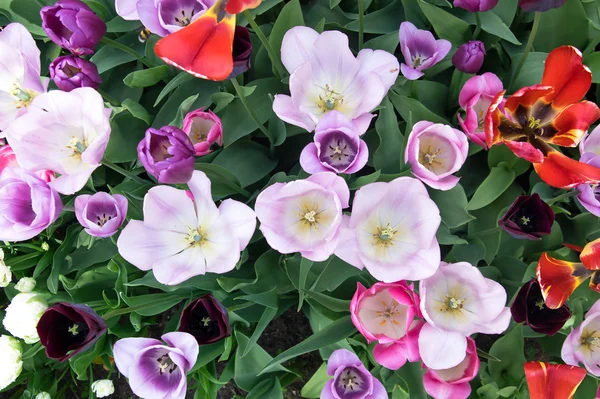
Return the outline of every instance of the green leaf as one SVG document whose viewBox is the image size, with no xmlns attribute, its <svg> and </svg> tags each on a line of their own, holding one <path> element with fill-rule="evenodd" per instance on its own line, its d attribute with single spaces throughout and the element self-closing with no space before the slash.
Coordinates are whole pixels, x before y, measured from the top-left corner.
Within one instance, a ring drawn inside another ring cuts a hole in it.
<svg viewBox="0 0 600 399">
<path fill-rule="evenodd" d="M 410 396 L 408 392 L 407 392 L 398 385 L 395 385 L 393 390 L 392 393 L 392 399 L 410 399 Z"/>
<path fill-rule="evenodd" d="M 486 12 L 480 13 L 481 23 L 481 28 L 485 31 L 501 38 L 511 43 L 516 45 L 520 45 L 521 43 L 515 36 L 510 29 L 496 13 L 492 10 Z"/>
<path fill-rule="evenodd" d="M 518 77 L 511 87 L 518 89 L 522 87 L 534 85 L 540 83 L 542 78 L 544 67 L 544 63 L 548 54 L 539 52 L 530 52 Z M 515 70 L 520 61 L 521 55 L 520 54 L 511 60 L 511 74 L 514 75 Z"/>
<path fill-rule="evenodd" d="M 405 121 L 408 121 L 412 119 L 413 123 L 419 121 L 424 120 L 439 123 L 447 124 L 448 121 L 436 114 L 432 112 L 419 101 L 405 96 L 402 96 L 390 91 L 388 96 L 395 108 Z"/>
<path fill-rule="evenodd" d="M 110 121 L 111 129 L 111 133 L 108 145 L 104 155 L 105 159 L 115 163 L 120 163 L 138 160 L 137 149 L 138 143 L 143 139 L 145 131 L 148 126 L 146 122 L 139 118 L 134 117 L 132 114 L 124 112 L 117 115 Z"/>
<path fill-rule="evenodd" d="M 299 276 L 299 280 L 298 285 L 299 295 L 298 312 L 301 310 L 304 299 L 305 294 L 305 290 L 307 279 L 308 274 L 310 270 L 313 265 L 313 261 L 311 261 L 305 258 L 302 258 L 300 263 Z"/>
<path fill-rule="evenodd" d="M 386 51 L 390 53 L 394 53 L 399 44 L 399 36 L 397 30 L 389 33 L 381 36 L 376 37 L 364 43 L 364 48 L 369 48 L 375 50 L 382 50 Z"/>
<path fill-rule="evenodd" d="M 278 307 L 279 297 L 277 293 L 276 288 L 272 288 L 271 290 L 264 292 L 255 294 L 245 295 L 240 296 L 234 299 L 239 300 L 244 300 L 256 303 L 269 308 L 277 309 Z"/>
<path fill-rule="evenodd" d="M 480 239 L 475 237 L 476 238 L 469 239 L 468 243 L 464 245 L 454 245 L 451 253 L 456 261 L 465 261 L 473 265 L 477 265 L 485 256 L 486 252 L 486 248 L 484 244 Z"/>
<path fill-rule="evenodd" d="M 214 109 L 215 114 L 216 113 L 223 109 L 236 98 L 236 96 L 228 92 L 216 92 L 218 93 L 214 93 L 211 97 L 211 101 L 217 106 Z"/>
<path fill-rule="evenodd" d="M 110 45 L 106 44 L 97 51 L 89 60 L 95 64 L 96 64 L 98 71 L 101 74 L 112 69 L 117 66 L 137 60 L 134 56 Z M 137 52 L 142 56 L 144 52 L 144 45 L 138 41 L 138 32 L 130 32 L 120 37 L 116 41 L 131 48 Z"/>
<path fill-rule="evenodd" d="M 211 189 L 213 197 L 219 198 L 236 193 L 243 193 L 244 191 L 241 187 L 239 181 L 236 176 L 223 167 L 216 164 L 202 163 L 196 163 L 196 170 L 200 170 L 204 172 L 211 181 Z"/>
<path fill-rule="evenodd" d="M 182 301 L 185 297 L 185 296 L 174 294 L 161 293 L 157 294 L 152 294 L 127 297 L 122 294 L 122 298 L 129 307 L 129 310 L 134 311 L 143 316 L 152 316 L 163 312 L 171 308 Z"/>
<path fill-rule="evenodd" d="M 138 20 L 125 20 L 119 16 L 117 16 L 111 20 L 106 23 L 107 31 L 109 33 L 115 33 L 130 32 L 139 28 L 142 26 L 141 22 Z"/>
<path fill-rule="evenodd" d="M 315 280 L 310 289 L 315 292 L 330 291 L 330 292 L 336 289 L 344 282 L 348 279 L 361 273 L 361 270 L 348 264 L 336 256 L 331 256 L 327 261 L 323 262 L 315 263 L 312 270 L 321 270 L 318 276 Z"/>
<path fill-rule="evenodd" d="M 436 237 L 440 245 L 468 244 L 468 241 L 464 239 L 452 234 L 446 224 L 442 222 L 440 225 L 436 234 Z"/>
<path fill-rule="evenodd" d="M 79 233 L 82 229 L 80 225 L 75 224 L 68 227 L 66 233 L 66 237 L 54 254 L 52 269 L 47 281 L 47 286 L 49 291 L 54 294 L 57 294 L 58 290 L 58 283 L 60 275 L 65 272 L 66 258 L 70 253 L 77 239 Z"/>
<path fill-rule="evenodd" d="M 512 169 L 508 169 L 504 163 L 502 163 L 498 166 L 492 168 L 490 173 L 486 179 L 481 184 L 474 194 L 466 209 L 469 210 L 475 210 L 483 208 L 498 198 L 512 183 L 515 177 L 515 173 Z"/>
<path fill-rule="evenodd" d="M 287 133 L 285 123 L 273 112 L 269 119 L 267 132 L 269 133 L 268 136 L 270 142 L 272 146 L 278 146 L 284 143 Z"/>
<path fill-rule="evenodd" d="M 400 172 L 404 157 L 404 138 L 400 131 L 395 113 L 392 104 L 386 97 L 381 104 L 383 108 L 380 111 L 375 126 L 378 135 L 380 139 L 380 144 L 373 157 L 374 167 L 384 173 L 395 173 Z"/>
<path fill-rule="evenodd" d="M 133 72 L 126 76 L 123 81 L 127 86 L 135 88 L 142 88 L 151 86 L 159 82 L 164 79 L 168 76 L 168 67 L 165 65 L 155 67 Z"/>
<path fill-rule="evenodd" d="M 308 296 L 314 299 L 322 305 L 334 312 L 348 312 L 350 308 L 350 301 L 336 298 L 319 292 L 309 291 L 304 291 Z"/>
<path fill-rule="evenodd" d="M 93 361 L 100 355 L 105 351 L 106 342 L 107 338 L 107 334 L 103 334 L 95 344 L 91 350 L 88 350 L 69 359 L 69 363 L 73 371 L 77 374 L 77 378 L 80 380 L 88 380 L 87 371 Z"/>
<path fill-rule="evenodd" d="M 277 308 L 266 307 L 258 322 L 254 331 L 248 342 L 244 351 L 242 357 L 246 356 L 253 348 L 256 343 L 270 322 L 274 319 L 277 314 Z"/>
<path fill-rule="evenodd" d="M 283 390 L 280 383 L 279 379 L 275 378 L 271 380 L 266 380 L 262 381 L 251 390 L 246 397 L 246 399 L 283 399 Z"/>
<path fill-rule="evenodd" d="M 167 84 L 162 90 L 158 96 L 154 104 L 155 108 L 167 95 L 180 86 L 194 79 L 194 76 L 186 72 L 180 72 L 175 78 L 171 79 Z"/>
<path fill-rule="evenodd" d="M 583 63 L 592 71 L 592 83 L 600 83 L 600 52 L 594 52 L 584 57 Z"/>
<path fill-rule="evenodd" d="M 175 118 L 168 124 L 174 126 L 181 127 L 186 114 L 191 110 L 193 105 L 199 97 L 199 94 L 196 94 L 189 97 L 182 102 L 179 107 Z"/>
<path fill-rule="evenodd" d="M 280 56 L 282 43 L 285 34 L 292 28 L 296 26 L 303 26 L 305 25 L 302 11 L 299 0 L 290 0 L 283 8 L 277 17 L 270 35 L 269 36 L 269 43 L 277 55 Z"/>
<path fill-rule="evenodd" d="M 510 332 L 496 341 L 492 346 L 489 353 L 496 358 L 500 360 L 499 362 L 492 361 L 488 363 L 488 367 L 490 374 L 494 381 L 499 382 L 505 380 L 506 384 L 498 384 L 502 386 L 511 385 L 519 382 L 523 379 L 524 373 L 523 367 L 526 360 L 524 354 L 524 344 L 523 333 L 521 324 L 517 324 Z"/>
<path fill-rule="evenodd" d="M 348 185 L 350 190 L 355 190 L 359 189 L 364 186 L 377 181 L 381 173 L 381 170 L 377 170 L 371 174 L 364 176 L 359 177 L 354 181 Z"/>
<path fill-rule="evenodd" d="M 399 12 L 401 5 L 399 0 L 394 0 L 386 6 L 375 11 L 367 13 L 364 18 L 364 33 L 385 34 L 393 31 L 397 32 L 401 22 L 404 20 L 402 12 Z M 353 14 L 354 20 L 346 25 L 345 28 L 352 31 L 357 32 L 360 30 L 360 25 L 357 14 Z"/>
<path fill-rule="evenodd" d="M 426 17 L 429 20 L 438 36 L 443 39 L 446 39 L 456 46 L 459 46 L 469 39 L 467 35 L 470 31 L 470 25 L 466 22 L 443 10 L 422 0 L 418 0 L 418 4 Z"/>
<path fill-rule="evenodd" d="M 580 0 L 568 0 L 565 4 L 560 7 L 556 8 L 540 13 L 540 19 L 539 28 L 533 44 L 536 51 L 549 52 L 562 45 L 571 45 L 583 50 L 586 46 L 588 42 L 589 21 Z M 562 26 L 577 27 L 572 29 L 557 29 Z"/>
<path fill-rule="evenodd" d="M 422 378 L 424 372 L 421 368 L 420 364 L 416 362 L 410 363 L 407 363 L 400 369 L 395 372 L 398 376 L 404 380 L 408 385 L 408 392 L 411 399 L 427 399 L 427 395 L 424 389 Z"/>
<path fill-rule="evenodd" d="M 323 363 L 319 368 L 306 383 L 303 387 L 301 391 L 301 396 L 305 398 L 309 398 L 313 399 L 320 398 L 321 392 L 325 384 L 331 377 L 327 373 L 327 364 Z"/>
<path fill-rule="evenodd" d="M 242 187 L 246 187 L 258 181 L 268 175 L 274 169 L 277 164 L 277 160 L 270 157 L 269 152 L 267 148 L 255 142 L 243 140 L 245 141 L 239 141 L 227 147 L 221 151 L 213 161 L 213 164 L 222 166 L 236 176 Z"/>
<path fill-rule="evenodd" d="M 128 110 L 134 117 L 143 121 L 148 125 L 150 125 L 152 118 L 151 116 L 145 108 L 137 102 L 132 100 L 128 98 L 122 102 L 122 106 Z"/>
<path fill-rule="evenodd" d="M 440 210 L 440 213 L 443 221 L 450 229 L 464 225 L 475 218 L 466 210 L 467 206 L 467 198 L 463 187 L 458 183 L 454 188 L 445 191 L 429 189 L 429 194 L 431 198 L 436 204 Z"/>
</svg>

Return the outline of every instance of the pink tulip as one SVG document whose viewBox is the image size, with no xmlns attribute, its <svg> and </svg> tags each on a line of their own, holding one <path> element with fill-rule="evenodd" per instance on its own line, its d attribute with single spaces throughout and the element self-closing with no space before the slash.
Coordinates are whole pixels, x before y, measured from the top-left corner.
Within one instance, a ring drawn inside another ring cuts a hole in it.
<svg viewBox="0 0 600 399">
<path fill-rule="evenodd" d="M 268 243 L 272 248 L 284 254 L 300 252 L 303 257 L 315 261 L 323 261 L 332 255 L 339 239 L 339 233 L 342 220 L 342 209 L 347 208 L 350 194 L 348 187 L 344 179 L 330 172 L 315 174 L 304 180 L 298 180 L 287 183 L 275 183 L 264 190 L 257 198 L 255 206 L 256 214 L 261 224 L 260 229 Z"/>
<path fill-rule="evenodd" d="M 441 190 L 451 190 L 461 178 L 452 175 L 460 169 L 466 160 L 468 153 L 468 141 L 463 133 L 449 126 L 425 121 L 420 121 L 415 124 L 409 136 L 405 154 L 405 162 L 410 163 L 414 175 L 429 186 Z"/>
<path fill-rule="evenodd" d="M 462 109 L 466 111 L 466 116 L 464 121 L 459 113 L 457 116 L 460 124 L 465 134 L 475 143 L 487 149 L 485 141 L 484 120 L 491 103 L 496 94 L 503 90 L 503 84 L 495 74 L 487 72 L 480 76 L 475 76 L 469 79 L 463 87 L 459 95 L 459 103 Z"/>
<path fill-rule="evenodd" d="M 448 41 L 443 39 L 436 40 L 431 32 L 417 29 L 412 23 L 405 21 L 400 26 L 400 46 L 405 62 L 401 64 L 401 71 L 404 77 L 410 80 L 414 80 L 418 79 L 424 75 L 423 71 L 433 66 L 445 58 L 453 45 Z"/>
<path fill-rule="evenodd" d="M 373 350 L 373 355 L 376 361 L 383 366 L 391 370 L 398 370 L 408 362 L 416 362 L 421 360 L 418 345 L 418 338 L 421 330 L 425 323 L 423 320 L 414 320 L 411 324 L 405 336 L 396 341 L 384 344 L 380 343 L 376 344 Z"/>
<path fill-rule="evenodd" d="M 465 9 L 472 13 L 477 12 L 483 12 L 488 11 L 497 6 L 498 0 L 454 0 L 454 6 Z"/>
<path fill-rule="evenodd" d="M 597 300 L 587 313 L 582 323 L 571 331 L 564 342 L 561 353 L 562 360 L 569 365 L 578 366 L 581 362 L 590 373 L 596 376 L 600 376 L 600 300 Z"/>
<path fill-rule="evenodd" d="M 81 195 L 76 197 L 74 205 L 76 217 L 87 233 L 93 236 L 103 238 L 109 237 L 115 234 L 124 221 L 127 213 L 128 203 L 126 197 L 118 194 L 113 195 L 103 192 L 98 192 L 93 195 Z"/>
<path fill-rule="evenodd" d="M 223 146 L 223 137 L 222 126 L 220 118 L 210 110 L 205 112 L 203 108 L 187 113 L 184 119 L 183 124 L 183 131 L 189 136 L 196 151 L 195 156 L 202 156 L 213 152 L 213 146 Z"/>
<path fill-rule="evenodd" d="M 0 146 L 0 175 L 4 169 L 10 167 L 19 168 L 20 166 L 17 161 L 16 157 L 12 149 L 9 145 Z M 47 182 L 53 181 L 56 177 L 53 171 L 47 170 L 36 171 L 35 173 L 38 177 Z"/>
</svg>

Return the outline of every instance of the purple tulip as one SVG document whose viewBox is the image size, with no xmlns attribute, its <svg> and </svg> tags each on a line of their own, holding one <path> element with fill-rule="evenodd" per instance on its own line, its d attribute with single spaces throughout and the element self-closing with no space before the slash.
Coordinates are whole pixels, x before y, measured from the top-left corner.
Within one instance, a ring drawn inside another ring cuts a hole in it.
<svg viewBox="0 0 600 399">
<path fill-rule="evenodd" d="M 381 382 L 372 376 L 355 354 L 345 349 L 338 349 L 332 353 L 328 361 L 327 370 L 327 374 L 334 377 L 327 381 L 321 393 L 320 399 L 380 399 L 388 397 L 387 392 Z"/>
<path fill-rule="evenodd" d="M 488 11 L 494 8 L 497 4 L 499 0 L 454 0 L 454 6 L 468 10 L 470 12 L 483 12 Z"/>
<path fill-rule="evenodd" d="M 71 55 L 56 58 L 49 66 L 50 77 L 59 89 L 63 91 L 69 92 L 74 89 L 80 87 L 90 87 L 95 89 L 99 87 L 102 82 L 95 64 L 77 56 Z"/>
<path fill-rule="evenodd" d="M 441 61 L 448 53 L 452 46 L 449 41 L 442 39 L 436 40 L 431 32 L 417 29 L 412 23 L 405 21 L 400 26 L 400 45 L 405 63 L 401 64 L 401 72 L 407 79 L 412 80 L 418 79 L 424 75 L 422 71 L 431 67 Z"/>
<path fill-rule="evenodd" d="M 202 156 L 211 153 L 217 147 L 222 146 L 223 140 L 222 124 L 220 118 L 210 110 L 204 111 L 203 107 L 186 114 L 183 123 L 183 131 L 189 136 L 191 141 L 194 146 L 196 156 Z"/>
<path fill-rule="evenodd" d="M 37 324 L 37 329 L 40 341 L 46 348 L 46 353 L 49 358 L 62 362 L 81 352 L 85 351 L 93 345 L 106 331 L 107 327 L 103 319 L 87 306 L 78 304 L 73 304 L 61 302 L 55 304 L 46 310 Z"/>
<path fill-rule="evenodd" d="M 189 304 L 184 310 L 181 316 L 180 322 L 179 331 L 188 333 L 194 336 L 199 345 L 211 344 L 231 335 L 231 329 L 229 323 L 228 313 L 225 307 L 210 294 L 206 294 Z"/>
<path fill-rule="evenodd" d="M 595 216 L 600 217 L 600 187 L 596 184 L 593 185 L 589 184 L 581 184 L 575 187 L 579 192 L 577 199 L 586 210 Z M 597 167 L 600 167 L 600 156 L 595 154 L 594 152 L 584 152 L 580 159 L 581 162 Z M 600 133 L 600 129 L 597 128 L 593 131 Z M 582 147 L 584 142 L 582 141 L 580 148 Z M 587 137 L 592 137 L 592 133 Z"/>
<path fill-rule="evenodd" d="M 571 312 L 567 304 L 557 309 L 550 309 L 545 304 L 540 285 L 536 279 L 532 279 L 529 283 L 525 284 L 519 291 L 510 309 L 514 320 L 518 323 L 523 322 L 535 332 L 552 335 L 559 331 L 571 316 Z"/>
<path fill-rule="evenodd" d="M 550 234 L 555 217 L 553 210 L 541 199 L 537 193 L 530 196 L 519 196 L 498 223 L 500 227 L 512 236 L 521 239 L 540 239 L 542 236 Z"/>
<path fill-rule="evenodd" d="M 486 52 L 484 43 L 480 41 L 470 41 L 460 46 L 453 56 L 452 61 L 453 65 L 459 70 L 465 73 L 474 74 L 479 71 L 483 63 Z"/>
<path fill-rule="evenodd" d="M 228 79 L 234 78 L 234 77 L 247 71 L 250 67 L 250 60 L 252 53 L 252 45 L 248 28 L 236 25 L 235 29 L 233 45 L 233 70 Z"/>
<path fill-rule="evenodd" d="M 47 35 L 53 42 L 77 55 L 88 55 L 94 53 L 94 49 L 106 32 L 106 25 L 103 20 L 99 17 L 85 4 L 79 0 L 60 0 L 52 6 L 46 6 L 41 9 L 42 26 Z"/>
<path fill-rule="evenodd" d="M 0 240 L 12 242 L 28 240 L 38 235 L 58 218 L 62 210 L 62 202 L 57 192 L 49 186 L 47 182 L 40 178 L 33 172 L 17 168 L 5 168 L 0 176 Z"/>
<path fill-rule="evenodd" d="M 81 195 L 76 198 L 74 205 L 76 217 L 79 222 L 85 229 L 88 234 L 97 237 L 105 238 L 114 235 L 125 219 L 128 207 L 128 201 L 124 196 L 117 194 L 112 196 L 104 192 L 98 192 L 93 195 Z"/>
<path fill-rule="evenodd" d="M 534 11 L 539 12 L 543 12 L 551 9 L 558 8 L 565 4 L 567 0 L 519 0 L 519 6 L 525 11 L 530 12 Z"/>
<path fill-rule="evenodd" d="M 139 158 L 142 164 L 148 173 L 157 178 L 159 183 L 168 184 L 182 184 L 187 183 L 190 179 L 194 170 L 195 154 L 195 149 L 190 139 L 185 132 L 178 128 L 173 126 L 166 126 L 159 129 L 149 128 L 146 132 L 144 139 L 140 142 L 137 148 Z"/>
<path fill-rule="evenodd" d="M 116 342 L 113 348 L 114 360 L 118 369 L 125 377 L 129 378 L 129 383 L 132 390 L 138 396 L 149 399 L 159 398 L 184 399 L 187 391 L 187 374 L 196 362 L 199 350 L 198 344 L 193 336 L 187 333 L 179 332 L 173 332 L 162 335 L 162 339 L 167 345 L 156 339 L 148 338 L 125 338 Z"/>
</svg>

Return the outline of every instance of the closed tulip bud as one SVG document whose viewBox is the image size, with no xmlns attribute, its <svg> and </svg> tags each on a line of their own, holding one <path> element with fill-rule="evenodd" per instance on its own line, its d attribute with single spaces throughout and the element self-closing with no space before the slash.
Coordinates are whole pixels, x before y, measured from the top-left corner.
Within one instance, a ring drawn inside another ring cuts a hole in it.
<svg viewBox="0 0 600 399">
<path fill-rule="evenodd" d="M 28 277 L 24 277 L 19 280 L 15 286 L 15 289 L 19 291 L 19 292 L 28 293 L 32 292 L 35 289 L 36 285 L 36 280 L 33 278 Z"/>
<path fill-rule="evenodd" d="M 555 217 L 553 210 L 541 199 L 537 193 L 530 196 L 519 196 L 511 206 L 505 215 L 498 222 L 500 228 L 504 230 L 512 236 L 521 239 L 533 239 L 531 240 L 541 239 L 542 236 L 550 234 Z"/>
<path fill-rule="evenodd" d="M 181 317 L 179 331 L 189 333 L 195 337 L 199 345 L 203 345 L 215 342 L 231 335 L 231 329 L 229 323 L 228 313 L 225 307 L 211 295 L 207 294 L 196 300 L 191 303 L 184 310 Z"/>
<path fill-rule="evenodd" d="M 468 10 L 470 12 L 483 12 L 488 11 L 497 6 L 498 0 L 454 0 L 454 6 Z"/>
<path fill-rule="evenodd" d="M 479 71 L 483 63 L 486 53 L 484 44 L 480 41 L 470 41 L 460 46 L 452 58 L 453 65 L 459 70 L 465 73 L 474 74 Z"/>
<path fill-rule="evenodd" d="M 250 67 L 250 60 L 252 53 L 252 45 L 248 28 L 236 25 L 233 43 L 233 69 L 228 79 L 231 79 L 238 75 L 247 71 Z"/>
<path fill-rule="evenodd" d="M 95 64 L 89 61 L 76 56 L 71 55 L 56 58 L 49 66 L 50 77 L 59 89 L 68 92 L 79 87 L 88 87 L 95 88 L 99 87 L 102 82 Z"/>
</svg>

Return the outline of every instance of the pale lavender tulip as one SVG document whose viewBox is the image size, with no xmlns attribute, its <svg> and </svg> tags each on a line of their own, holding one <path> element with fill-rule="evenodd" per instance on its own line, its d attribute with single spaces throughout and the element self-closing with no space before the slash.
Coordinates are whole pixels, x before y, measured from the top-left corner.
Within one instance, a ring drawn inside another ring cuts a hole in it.
<svg viewBox="0 0 600 399">
<path fill-rule="evenodd" d="M 196 152 L 195 156 L 202 156 L 213 152 L 213 146 L 223 146 L 223 136 L 221 120 L 216 114 L 209 110 L 204 111 L 204 107 L 190 112 L 185 117 L 183 123 L 183 130 L 190 138 Z"/>
<path fill-rule="evenodd" d="M 0 138 L 5 137 L 5 130 L 9 123 L 24 113 L 37 95 L 46 91 L 47 81 L 43 85 L 40 79 L 40 52 L 32 36 L 24 26 L 18 23 L 11 23 L 0 31 L 0 71 Z"/>
<path fill-rule="evenodd" d="M 300 156 L 300 164 L 306 172 L 312 174 L 322 172 L 328 172 L 351 174 L 361 170 L 368 161 L 368 147 L 361 138 L 354 124 L 339 111 L 332 111 L 325 114 L 317 124 L 314 137 L 314 143 L 310 143 L 305 147 Z"/>
<path fill-rule="evenodd" d="M 215 0 L 116 0 L 116 11 L 123 19 L 130 20 L 140 20 L 144 25 L 148 29 L 153 33 L 163 37 L 169 34 L 177 31 L 193 22 L 215 3 Z"/>
<path fill-rule="evenodd" d="M 488 11 L 497 6 L 498 0 L 454 0 L 454 6 L 465 9 L 473 13 L 476 12 L 483 12 Z"/>
<path fill-rule="evenodd" d="M 49 169 L 61 175 L 49 184 L 61 194 L 71 195 L 83 188 L 94 170 L 99 167 L 109 140 L 110 128 L 109 118 L 111 110 L 104 107 L 103 99 L 98 92 L 90 88 L 78 88 L 68 92 L 55 90 L 36 97 L 26 114 L 12 122 L 6 131 L 7 139 L 13 150 L 20 165 L 30 170 Z"/>
<path fill-rule="evenodd" d="M 300 252 L 303 257 L 315 261 L 323 261 L 333 254 L 339 238 L 340 227 L 342 220 L 342 209 L 347 208 L 350 194 L 349 189 L 344 179 L 330 172 L 324 172 L 315 174 L 304 180 L 298 180 L 287 183 L 276 183 L 266 188 L 257 198 L 255 206 L 256 214 L 260 222 L 260 229 L 268 243 L 272 248 L 284 254 Z"/>
<path fill-rule="evenodd" d="M 420 121 L 415 124 L 409 136 L 405 154 L 405 162 L 410 164 L 414 175 L 432 188 L 443 190 L 449 190 L 456 186 L 460 178 L 452 175 L 460 169 L 466 160 L 468 153 L 468 141 L 464 134 L 451 126 L 425 121 Z"/>
<path fill-rule="evenodd" d="M 430 198 L 424 185 L 419 180 L 408 177 L 400 177 L 388 183 L 380 182 L 369 184 L 358 190 L 355 196 L 351 216 L 344 216 L 338 245 L 335 251 L 336 256 L 359 269 L 365 268 L 378 280 L 388 283 L 404 280 L 419 280 L 432 276 L 440 265 L 440 249 L 436 237 L 436 233 L 441 221 L 438 207 Z"/>
<path fill-rule="evenodd" d="M 466 115 L 464 121 L 460 114 L 457 115 L 458 120 L 465 134 L 475 143 L 487 149 L 485 141 L 484 121 L 489 107 L 496 94 L 503 90 L 503 85 L 499 78 L 495 74 L 487 72 L 480 76 L 471 77 L 464 85 L 459 94 L 459 104 L 462 109 L 466 111 Z"/>
<path fill-rule="evenodd" d="M 417 29 L 412 23 L 406 21 L 401 23 L 400 28 L 400 46 L 405 62 L 400 65 L 402 74 L 409 80 L 414 80 L 418 79 L 424 75 L 423 71 L 433 66 L 446 57 L 452 46 L 449 41 L 442 39 L 436 40 L 431 32 Z"/>
<path fill-rule="evenodd" d="M 427 323 L 421 330 L 419 337 L 419 350 L 423 363 L 428 367 L 434 369 L 448 369 L 459 365 L 467 356 L 467 337 L 475 333 L 500 334 L 506 330 L 510 322 L 511 316 L 509 308 L 505 306 L 507 297 L 505 289 L 498 283 L 483 276 L 478 268 L 464 262 L 451 264 L 442 261 L 437 273 L 420 283 L 421 311 Z"/>
<path fill-rule="evenodd" d="M 384 399 L 389 397 L 381 382 L 372 376 L 355 354 L 345 349 L 338 349 L 331 354 L 327 364 L 327 374 L 334 378 L 328 380 L 325 384 L 321 393 L 320 399 Z"/>
<path fill-rule="evenodd" d="M 187 391 L 187 379 L 186 375 L 196 363 L 199 351 L 199 347 L 194 336 L 184 332 L 171 332 L 161 336 L 165 344 L 159 340 L 150 338 L 126 338 L 118 340 L 113 347 L 113 352 L 115 363 L 121 374 L 128 378 L 131 389 L 135 394 L 146 399 L 185 399 Z"/>
<path fill-rule="evenodd" d="M 562 359 L 567 365 L 578 366 L 582 363 L 588 371 L 590 373 L 596 376 L 600 376 L 600 341 L 600 310 L 600 300 L 597 300 L 586 314 L 582 323 L 571 331 L 564 342 L 561 352 Z"/>
<path fill-rule="evenodd" d="M 151 188 L 145 196 L 143 205 L 144 221 L 131 220 L 121 233 L 117 242 L 119 253 L 130 263 L 142 270 L 153 270 L 154 275 L 159 282 L 169 285 L 178 284 L 196 275 L 202 275 L 208 272 L 221 274 L 232 270 L 240 258 L 240 253 L 248 244 L 255 230 L 256 220 L 254 211 L 244 204 L 235 200 L 227 199 L 217 208 L 212 199 L 210 181 L 202 171 L 195 171 L 188 183 L 192 198 L 183 190 L 179 190 L 169 186 L 159 186 Z"/>
<path fill-rule="evenodd" d="M 397 59 L 390 53 L 380 50 L 362 49 L 356 58 L 350 50 L 347 35 L 337 31 L 327 31 L 320 34 L 308 27 L 294 27 L 284 35 L 281 50 L 282 62 L 291 75 L 289 82 L 291 96 L 276 94 L 273 109 L 281 120 L 313 132 L 318 121 L 329 111 L 336 110 L 342 113 L 355 124 L 358 131 L 362 134 L 368 129 L 371 119 L 375 116 L 370 112 L 378 106 L 398 76 L 399 68 Z"/>
<path fill-rule="evenodd" d="M 34 173 L 23 169 L 9 167 L 4 169 L 0 177 L 0 240 L 13 242 L 28 240 L 38 235 L 58 218 L 62 209 L 62 202 L 57 192 L 51 188 L 47 182 L 43 180 Z"/>
<path fill-rule="evenodd" d="M 587 135 L 579 144 L 579 148 L 581 155 L 580 161 L 600 168 L 600 126 L 597 126 L 594 130 Z M 594 215 L 600 217 L 600 187 L 596 184 L 592 185 L 588 184 L 582 184 L 575 187 L 579 192 L 577 199 L 584 208 Z"/>
<path fill-rule="evenodd" d="M 128 207 L 128 201 L 124 196 L 117 194 L 113 196 L 104 192 L 98 192 L 93 195 L 81 195 L 76 198 L 74 205 L 76 217 L 80 224 L 84 227 L 86 232 L 92 236 L 104 238 L 114 235 L 125 219 Z"/>
</svg>

